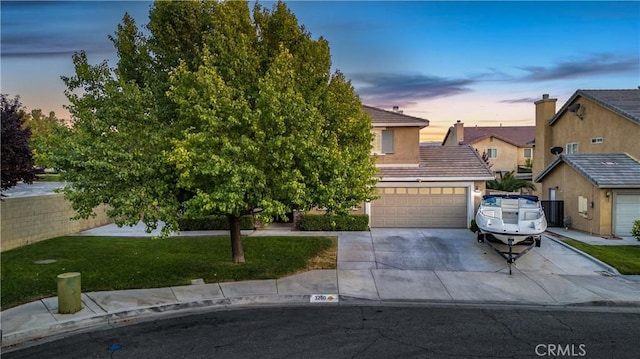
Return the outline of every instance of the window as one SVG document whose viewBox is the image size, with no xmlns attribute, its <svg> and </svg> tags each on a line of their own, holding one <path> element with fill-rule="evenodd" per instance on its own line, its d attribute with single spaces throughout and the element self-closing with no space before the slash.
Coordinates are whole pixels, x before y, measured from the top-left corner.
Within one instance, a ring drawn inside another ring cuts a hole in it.
<svg viewBox="0 0 640 359">
<path fill-rule="evenodd" d="M 497 158 L 497 149 L 488 149 L 487 152 L 487 157 L 490 158 Z"/>
<path fill-rule="evenodd" d="M 578 198 L 578 209 L 579 215 L 586 218 L 587 217 L 588 205 L 588 201 L 586 197 L 580 196 Z"/>
<path fill-rule="evenodd" d="M 532 156 L 532 149 L 530 148 L 525 148 L 524 151 L 524 158 L 531 158 Z"/>
<path fill-rule="evenodd" d="M 603 143 L 603 138 L 601 137 L 595 137 L 591 139 L 591 143 L 594 144 L 598 144 Z"/>
<path fill-rule="evenodd" d="M 379 130 L 372 130 L 372 132 L 374 136 L 372 142 L 371 154 L 381 154 L 382 141 L 381 140 L 381 130 L 377 129 Z"/>
<path fill-rule="evenodd" d="M 566 154 L 568 155 L 573 154 L 577 154 L 578 152 L 578 143 L 568 143 L 566 146 Z"/>
<path fill-rule="evenodd" d="M 394 131 L 392 130 L 384 130 L 380 132 L 382 133 L 381 153 L 385 154 L 390 153 L 394 153 Z"/>
</svg>

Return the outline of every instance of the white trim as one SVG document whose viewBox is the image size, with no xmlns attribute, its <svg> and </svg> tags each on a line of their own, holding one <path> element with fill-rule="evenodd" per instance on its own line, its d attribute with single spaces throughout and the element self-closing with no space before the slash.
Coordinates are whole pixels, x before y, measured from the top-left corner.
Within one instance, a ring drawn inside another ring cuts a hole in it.
<svg viewBox="0 0 640 359">
<path fill-rule="evenodd" d="M 620 195 L 625 196 L 625 195 L 630 196 L 640 196 L 640 191 L 636 190 L 627 190 L 621 189 L 623 190 L 614 190 L 612 194 L 613 203 L 612 204 L 612 209 L 611 234 L 618 236 L 630 236 L 630 234 L 617 233 L 617 228 L 619 223 L 618 218 L 619 215 L 618 210 L 618 203 L 619 199 L 618 198 Z"/>
<path fill-rule="evenodd" d="M 368 216 L 368 225 L 370 229 L 371 227 L 371 216 L 372 218 L 371 209 L 371 201 L 366 201 L 365 204 L 365 214 L 369 215 Z"/>
<path fill-rule="evenodd" d="M 421 182 L 423 183 L 415 182 L 405 182 L 397 181 L 395 182 L 379 182 L 375 187 L 382 188 L 401 187 L 406 188 L 410 188 L 419 187 L 423 188 L 440 187 L 467 187 L 471 188 L 475 183 L 469 181 L 451 182 L 440 181 L 438 182 Z"/>
<path fill-rule="evenodd" d="M 457 182 L 480 181 L 486 181 L 495 180 L 495 177 L 476 177 L 478 178 L 468 177 L 381 177 L 379 182 L 413 182 L 422 183 L 420 182 L 436 183 L 444 181 L 451 182 Z"/>
<path fill-rule="evenodd" d="M 405 168 L 417 168 L 419 167 L 419 163 L 399 163 L 395 164 L 376 164 L 376 167 L 381 168 L 400 168 L 398 169 Z"/>
<path fill-rule="evenodd" d="M 467 198 L 467 214 L 466 229 L 470 225 L 471 221 L 475 216 L 474 208 L 475 206 L 474 194 L 475 186 L 474 182 L 467 181 L 453 182 L 443 182 L 442 180 L 438 182 L 402 182 L 398 181 L 394 182 L 380 182 L 375 186 L 378 188 L 391 188 L 395 187 L 410 188 L 422 188 L 441 187 L 462 188 L 466 188 Z M 371 204 L 367 202 L 369 212 Z M 370 225 L 372 216 L 370 213 L 369 217 Z M 367 209 L 365 206 L 365 212 Z"/>
<path fill-rule="evenodd" d="M 378 129 L 376 128 L 385 127 L 417 127 L 424 128 L 428 126 L 428 124 L 419 124 L 415 122 L 411 122 L 401 123 L 403 122 L 397 123 L 377 122 L 372 124 L 372 127 Z"/>
</svg>

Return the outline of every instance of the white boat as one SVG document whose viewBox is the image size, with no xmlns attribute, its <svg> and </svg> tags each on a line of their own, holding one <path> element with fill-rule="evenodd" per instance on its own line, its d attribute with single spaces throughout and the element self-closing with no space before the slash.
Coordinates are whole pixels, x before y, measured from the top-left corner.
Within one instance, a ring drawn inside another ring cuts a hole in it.
<svg viewBox="0 0 640 359">
<path fill-rule="evenodd" d="M 547 229 L 547 222 L 538 196 L 528 195 L 507 194 L 505 195 L 485 195 L 476 214 L 476 221 L 480 234 L 484 236 L 490 235 L 505 244 L 512 245 L 528 240 L 534 241 L 539 243 L 541 234 Z"/>
<path fill-rule="evenodd" d="M 541 247 L 541 234 L 547 229 L 547 224 L 543 209 L 537 196 L 525 195 L 485 195 L 476 214 L 476 224 L 478 228 L 478 242 L 485 242 L 508 262 L 509 274 L 512 274 L 512 267 L 517 259 L 524 255 L 534 247 Z"/>
</svg>

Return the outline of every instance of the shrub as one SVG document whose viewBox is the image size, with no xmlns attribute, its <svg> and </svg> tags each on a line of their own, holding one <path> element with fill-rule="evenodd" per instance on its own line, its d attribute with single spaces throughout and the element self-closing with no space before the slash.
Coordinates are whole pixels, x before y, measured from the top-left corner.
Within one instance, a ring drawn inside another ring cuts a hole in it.
<svg viewBox="0 0 640 359">
<path fill-rule="evenodd" d="M 469 229 L 473 232 L 475 233 L 478 232 L 479 228 L 474 218 L 473 220 L 472 218 Z"/>
<path fill-rule="evenodd" d="M 230 228 L 227 216 L 212 215 L 198 218 L 182 218 L 178 220 L 180 230 L 183 231 L 212 230 L 229 230 Z M 240 225 L 241 229 L 255 229 L 253 217 L 248 215 L 240 218 Z"/>
<path fill-rule="evenodd" d="M 341 215 L 319 214 L 320 215 L 312 214 L 302 214 L 300 229 L 304 231 L 364 231 L 368 230 L 369 216 L 365 214 L 355 215 Z"/>
<path fill-rule="evenodd" d="M 631 232 L 631 235 L 640 241 L 640 220 L 635 220 L 637 221 L 634 221 Z"/>
</svg>

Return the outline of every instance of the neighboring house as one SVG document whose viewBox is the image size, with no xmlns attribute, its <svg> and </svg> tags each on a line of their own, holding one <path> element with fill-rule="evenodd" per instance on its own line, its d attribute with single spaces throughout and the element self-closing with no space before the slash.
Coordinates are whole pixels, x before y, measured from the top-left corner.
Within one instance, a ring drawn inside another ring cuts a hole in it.
<svg viewBox="0 0 640 359">
<path fill-rule="evenodd" d="M 474 150 L 469 146 L 460 146 L 453 148 L 438 146 L 420 146 L 420 130 L 430 125 L 428 120 L 405 115 L 398 111 L 388 111 L 368 106 L 362 106 L 372 119 L 372 131 L 375 135 L 372 152 L 377 157 L 380 179 L 377 185 L 379 198 L 365 205 L 365 213 L 370 214 L 370 227 L 438 227 L 467 228 L 480 201 L 480 194 L 485 190 L 485 181 L 494 179 L 493 173 Z"/>
<path fill-rule="evenodd" d="M 536 130 L 533 173 L 543 200 L 564 200 L 564 217 L 570 217 L 572 228 L 606 237 L 615 236 L 629 236 L 633 221 L 640 220 L 640 132 L 640 89 L 625 90 L 577 90 L 556 114 L 556 100 L 546 94 L 536 103 Z M 562 154 L 551 154 L 551 148 L 557 153 L 562 148 Z"/>
<path fill-rule="evenodd" d="M 450 127 L 442 143 L 443 146 L 471 145 L 475 149 L 481 154 L 486 152 L 492 170 L 496 172 L 505 172 L 514 171 L 516 177 L 531 180 L 531 170 L 530 166 L 533 156 L 533 146 L 532 141 L 535 135 L 535 126 L 526 126 L 470 127 L 465 128 L 463 123 L 458 121 L 453 127 Z"/>
</svg>

